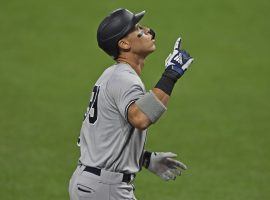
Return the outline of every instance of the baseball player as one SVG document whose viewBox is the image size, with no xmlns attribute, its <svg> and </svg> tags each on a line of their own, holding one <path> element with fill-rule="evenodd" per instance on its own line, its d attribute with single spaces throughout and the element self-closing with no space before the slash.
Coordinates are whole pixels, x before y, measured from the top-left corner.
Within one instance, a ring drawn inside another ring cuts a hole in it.
<svg viewBox="0 0 270 200">
<path fill-rule="evenodd" d="M 80 147 L 81 154 L 79 160 L 78 165 L 70 180 L 69 188 L 70 200 L 77 200 L 87 199 L 100 200 L 130 200 L 135 199 L 133 182 L 136 174 L 144 167 L 161 178 L 166 181 L 175 179 L 181 172 L 187 168 L 184 164 L 179 161 L 175 160 L 176 154 L 169 152 L 149 152 L 144 149 L 147 133 L 147 128 L 156 122 L 166 110 L 166 107 L 174 86 L 177 81 L 185 72 L 194 59 L 185 51 L 181 49 L 181 38 L 177 39 L 172 52 L 165 61 L 165 70 L 160 79 L 153 89 L 147 92 L 143 83 L 140 78 L 144 63 L 145 58 L 156 49 L 155 42 L 155 33 L 152 29 L 140 25 L 139 22 L 145 14 L 145 11 L 135 14 L 126 9 L 117 9 L 111 13 L 100 23 L 97 33 L 98 46 L 114 59 L 116 63 L 106 69 L 96 82 L 92 90 L 92 93 L 87 110 L 84 116 L 78 143 Z"/>
</svg>

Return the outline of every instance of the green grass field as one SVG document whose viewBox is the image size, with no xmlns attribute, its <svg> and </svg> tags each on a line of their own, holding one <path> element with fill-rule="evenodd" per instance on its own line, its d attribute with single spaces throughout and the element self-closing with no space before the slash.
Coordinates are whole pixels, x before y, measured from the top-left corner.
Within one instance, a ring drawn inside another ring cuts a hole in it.
<svg viewBox="0 0 270 200">
<path fill-rule="evenodd" d="M 91 88 L 104 69 L 114 62 L 98 48 L 96 41 L 96 30 L 99 23 L 107 13 L 119 7 L 125 7 L 135 12 L 147 11 L 142 23 L 151 27 L 157 32 L 157 51 L 147 59 L 142 77 L 147 89 L 155 85 L 164 69 L 164 60 L 170 52 L 177 37 L 181 34 L 184 48 L 194 56 L 195 61 L 191 68 L 179 82 L 175 88 L 166 113 L 159 122 L 150 128 L 147 143 L 147 148 L 154 151 L 171 151 L 177 153 L 182 161 L 188 165 L 189 169 L 175 181 L 166 183 L 144 170 L 136 178 L 136 195 L 139 200 L 173 200 L 177 199 L 194 200 L 270 200 L 270 122 L 270 67 L 269 55 L 270 35 L 269 18 L 270 1 L 264 0 L 250 1 L 238 0 L 140 1 L 108 0 L 92 1 L 24 0 L 1 1 L 0 10 L 0 177 L 0 200 L 28 200 L 33 199 L 46 200 L 51 199 L 55 200 L 68 199 L 68 181 L 75 167 L 79 154 L 76 142 L 80 130 L 82 117 L 86 108 Z"/>
</svg>

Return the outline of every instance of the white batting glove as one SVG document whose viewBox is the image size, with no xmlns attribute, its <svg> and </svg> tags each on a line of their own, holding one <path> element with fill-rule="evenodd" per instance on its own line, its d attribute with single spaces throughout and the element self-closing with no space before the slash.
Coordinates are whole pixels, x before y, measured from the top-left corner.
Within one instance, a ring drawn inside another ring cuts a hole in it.
<svg viewBox="0 0 270 200">
<path fill-rule="evenodd" d="M 180 78 L 188 68 L 190 66 L 194 59 L 189 55 L 189 53 L 184 50 L 181 49 L 181 44 L 182 40 L 180 36 L 176 41 L 175 43 L 173 52 L 169 54 L 169 55 L 165 61 L 165 66 L 166 70 L 170 69 L 173 70 L 178 73 L 178 78 Z"/>
<path fill-rule="evenodd" d="M 150 160 L 149 167 L 148 165 L 148 170 L 160 177 L 164 180 L 167 181 L 171 180 L 175 180 L 177 176 L 181 175 L 181 173 L 182 171 L 187 169 L 186 165 L 179 161 L 172 159 L 173 158 L 177 156 L 176 154 L 169 152 L 153 152 L 151 155 Z"/>
</svg>

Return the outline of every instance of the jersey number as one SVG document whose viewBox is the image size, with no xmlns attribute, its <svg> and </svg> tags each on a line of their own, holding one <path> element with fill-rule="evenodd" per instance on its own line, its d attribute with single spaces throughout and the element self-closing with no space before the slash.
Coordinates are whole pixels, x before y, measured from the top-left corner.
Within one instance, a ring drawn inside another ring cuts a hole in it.
<svg viewBox="0 0 270 200">
<path fill-rule="evenodd" d="M 98 101 L 98 97 L 100 86 L 94 86 L 91 97 L 89 105 L 87 109 L 87 111 L 84 117 L 84 120 L 89 114 L 89 123 L 94 124 L 96 122 L 98 113 L 97 107 Z"/>
</svg>

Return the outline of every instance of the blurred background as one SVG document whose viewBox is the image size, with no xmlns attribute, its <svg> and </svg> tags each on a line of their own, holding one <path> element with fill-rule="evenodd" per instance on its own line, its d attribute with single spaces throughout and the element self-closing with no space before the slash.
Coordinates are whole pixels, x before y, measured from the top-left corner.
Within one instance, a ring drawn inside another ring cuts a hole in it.
<svg viewBox="0 0 270 200">
<path fill-rule="evenodd" d="M 189 51 L 195 60 L 190 69 L 178 83 L 169 102 L 168 110 L 158 123 L 151 127 L 148 132 L 147 149 L 154 151 L 171 151 L 179 154 L 178 158 L 188 165 L 189 169 L 175 181 L 165 182 L 145 170 L 138 174 L 136 181 L 136 195 L 139 200 L 173 200 L 178 199 L 199 200 L 247 200 L 256 199 L 265 200 L 270 199 L 269 185 L 270 181 L 270 128 L 269 49 L 270 35 L 269 18 L 270 0 L 231 0 L 147 1 L 101 0 L 97 1 L 75 0 L 60 1 L 56 0 L 10 0 L 1 2 L 0 11 L 0 169 L 0 199 L 10 200 L 49 199 L 68 199 L 68 183 L 79 156 L 79 150 L 76 144 L 80 129 L 83 115 L 87 106 L 89 95 L 96 80 L 107 67 L 113 64 L 113 60 L 98 48 L 96 40 L 96 31 L 100 22 L 108 13 L 117 8 L 123 7 L 135 12 L 146 10 L 142 23 L 154 29 L 157 34 L 157 50 L 146 61 L 142 77 L 147 89 L 151 89 L 159 79 L 164 69 L 164 60 L 171 51 L 176 38 L 181 35 L 183 39 L 183 48 Z"/>
</svg>

